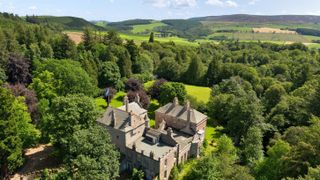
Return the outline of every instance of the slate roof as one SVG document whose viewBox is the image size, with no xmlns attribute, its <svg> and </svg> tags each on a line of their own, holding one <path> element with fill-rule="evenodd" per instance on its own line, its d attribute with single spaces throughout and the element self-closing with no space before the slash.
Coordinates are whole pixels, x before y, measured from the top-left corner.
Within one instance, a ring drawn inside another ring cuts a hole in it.
<svg viewBox="0 0 320 180">
<path fill-rule="evenodd" d="M 130 114 L 127 112 L 120 109 L 112 108 L 113 107 L 108 107 L 101 118 L 97 119 L 97 122 L 109 126 L 114 126 L 114 120 L 115 118 L 116 126 L 113 128 L 118 129 L 125 130 L 132 127 L 129 126 L 130 118 Z"/>
<path fill-rule="evenodd" d="M 135 102 L 132 102 L 128 104 L 129 108 L 128 112 L 129 110 L 129 112 L 131 111 L 138 115 L 139 115 L 143 114 L 147 112 L 147 110 L 142 108 L 139 104 Z M 126 109 L 125 105 L 122 106 L 117 109 L 122 109 L 120 110 L 126 111 Z"/>
<path fill-rule="evenodd" d="M 187 121 L 188 121 L 187 116 L 188 118 L 188 111 L 184 106 L 178 105 L 173 105 L 173 103 L 169 103 L 157 109 L 156 112 L 164 113 L 164 114 L 181 119 Z M 196 110 L 191 108 L 190 117 L 191 122 L 196 123 L 198 123 L 207 118 L 207 116 Z"/>
</svg>

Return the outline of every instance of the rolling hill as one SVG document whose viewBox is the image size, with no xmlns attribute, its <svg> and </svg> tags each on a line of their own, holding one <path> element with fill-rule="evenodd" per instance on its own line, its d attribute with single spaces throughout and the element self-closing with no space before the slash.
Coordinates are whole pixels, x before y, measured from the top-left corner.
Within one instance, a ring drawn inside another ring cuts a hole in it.
<svg viewBox="0 0 320 180">
<path fill-rule="evenodd" d="M 52 16 L 28 16 L 30 17 L 26 17 L 26 20 L 31 23 L 40 24 L 49 24 L 60 28 L 64 30 L 82 30 L 86 27 L 89 27 L 96 30 L 106 30 L 105 28 L 94 24 L 84 19 L 76 17 L 64 16 L 60 17 Z"/>
</svg>

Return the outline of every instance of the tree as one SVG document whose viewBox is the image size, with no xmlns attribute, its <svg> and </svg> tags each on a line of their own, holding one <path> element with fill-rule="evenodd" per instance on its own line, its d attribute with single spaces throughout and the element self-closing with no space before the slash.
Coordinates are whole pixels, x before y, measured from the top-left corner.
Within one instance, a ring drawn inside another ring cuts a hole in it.
<svg viewBox="0 0 320 180">
<path fill-rule="evenodd" d="M 81 94 L 77 94 L 75 95 L 68 95 L 64 97 L 58 97 L 53 100 L 49 111 L 51 115 L 48 123 L 47 130 L 50 134 L 54 143 L 59 147 L 64 144 L 64 149 L 67 142 L 67 139 L 70 138 L 75 131 L 88 128 L 94 125 L 97 117 L 97 110 L 95 104 L 92 99 Z"/>
<path fill-rule="evenodd" d="M 3 180 L 9 177 L 8 176 L 13 170 L 22 165 L 23 161 L 22 154 L 22 141 L 18 134 L 19 129 L 16 121 L 15 116 L 19 116 L 19 114 L 14 114 L 14 107 L 12 107 L 12 103 L 14 99 L 13 95 L 7 89 L 0 87 L 0 104 L 1 102 L 0 111 L 0 129 L 1 127 L 0 136 L 0 169 L 1 167 L 0 176 Z"/>
<path fill-rule="evenodd" d="M 316 166 L 318 167 L 313 168 L 309 168 L 308 170 L 308 174 L 303 177 L 299 177 L 298 180 L 316 180 L 320 179 L 320 165 Z"/>
<path fill-rule="evenodd" d="M 107 87 L 112 86 L 116 88 L 118 88 L 119 81 L 121 80 L 121 76 L 120 71 L 118 65 L 114 62 L 108 62 L 110 61 L 102 63 L 102 68 L 99 77 L 99 86 L 102 87 Z"/>
<path fill-rule="evenodd" d="M 172 58 L 163 58 L 160 63 L 156 71 L 156 75 L 157 74 L 159 78 L 163 78 L 169 80 L 178 80 L 180 77 L 180 68 L 178 63 Z"/>
<path fill-rule="evenodd" d="M 219 83 L 219 75 L 221 66 L 220 62 L 216 59 L 213 59 L 210 63 L 208 67 L 208 70 L 206 75 L 207 85 L 210 86 L 215 85 L 213 84 Z"/>
<path fill-rule="evenodd" d="M 236 164 L 237 158 L 238 160 L 237 151 L 232 142 L 232 140 L 225 135 L 223 135 L 218 139 L 217 146 L 217 151 L 202 158 L 193 166 L 187 175 L 186 179 L 201 179 L 216 180 L 220 179 L 247 180 L 251 180 L 255 179 L 250 175 L 248 168 L 241 166 Z"/>
<path fill-rule="evenodd" d="M 4 70 L 0 67 L 0 83 L 1 81 L 4 82 L 7 80 L 7 77 Z"/>
<path fill-rule="evenodd" d="M 135 168 L 133 168 L 131 180 L 143 180 L 144 178 L 144 172 L 141 170 L 139 170 Z"/>
<path fill-rule="evenodd" d="M 263 161 L 258 164 L 255 171 L 255 177 L 258 179 L 281 179 L 286 176 L 283 170 L 285 167 L 285 161 L 284 157 L 290 152 L 291 148 L 289 144 L 282 140 L 278 140 L 273 146 L 269 148 L 267 152 L 267 156 Z"/>
<path fill-rule="evenodd" d="M 91 29 L 87 27 L 87 28 L 84 29 L 82 37 L 83 44 L 86 50 L 90 50 L 94 47 L 95 43 L 95 41 L 93 33 Z"/>
<path fill-rule="evenodd" d="M 185 101 L 187 93 L 186 92 L 185 86 L 181 83 L 169 82 L 165 83 L 160 87 L 159 103 L 163 105 L 167 103 L 172 102 L 172 101 L 176 96 L 179 100 L 179 101 L 183 103 Z"/>
<path fill-rule="evenodd" d="M 138 97 L 136 96 L 139 96 L 140 105 L 145 109 L 149 109 L 148 108 L 150 104 L 150 99 L 144 90 L 141 90 L 137 91 L 128 91 L 127 95 L 129 100 L 129 102 L 134 102 Z"/>
<path fill-rule="evenodd" d="M 143 86 L 140 81 L 132 78 L 130 78 L 126 83 L 125 85 L 125 89 L 128 93 L 128 91 L 134 91 L 132 92 L 143 90 Z"/>
<path fill-rule="evenodd" d="M 149 90 L 149 92 L 148 92 L 151 96 L 153 98 L 158 99 L 160 95 L 160 91 L 161 93 L 160 89 L 163 84 L 167 82 L 165 79 L 160 79 L 156 81 L 155 81 Z"/>
<path fill-rule="evenodd" d="M 108 31 L 107 35 L 104 36 L 104 40 L 103 41 L 105 45 L 109 45 L 113 44 L 118 45 L 122 45 L 123 41 L 122 43 L 122 40 L 119 35 L 116 31 Z"/>
<path fill-rule="evenodd" d="M 23 96 L 25 100 L 25 103 L 28 108 L 28 112 L 30 113 L 32 119 L 34 123 L 38 122 L 39 118 L 38 101 L 35 91 L 31 90 L 27 88 L 22 84 L 16 84 L 14 85 L 8 85 L 8 86 L 16 97 Z"/>
<path fill-rule="evenodd" d="M 58 96 L 57 93 L 57 88 L 58 90 L 60 85 L 59 81 L 54 78 L 54 74 L 46 70 L 45 70 L 33 78 L 33 82 L 30 84 L 29 88 L 34 90 L 36 93 L 38 98 L 41 99 L 48 99 L 51 103 L 51 100 Z"/>
<path fill-rule="evenodd" d="M 288 127 L 293 126 L 310 125 L 311 113 L 309 112 L 307 100 L 305 98 L 288 95 L 282 97 L 280 102 L 273 108 L 272 108 L 270 113 L 268 117 L 268 122 L 273 125 L 275 129 L 281 132 L 285 131 Z"/>
<path fill-rule="evenodd" d="M 185 80 L 184 80 L 185 82 L 197 85 L 201 85 L 203 81 L 203 73 L 204 69 L 201 60 L 198 60 L 200 59 L 196 57 L 198 56 L 193 56 L 191 60 L 191 62 L 189 66 L 187 71 L 185 73 L 185 77 L 184 75 Z"/>
<path fill-rule="evenodd" d="M 120 69 L 120 72 L 122 77 L 126 77 L 129 78 L 131 76 L 132 72 L 132 63 L 131 61 L 129 52 L 125 49 L 123 51 L 118 54 L 118 62 L 117 62 Z"/>
<path fill-rule="evenodd" d="M 149 43 L 153 43 L 154 41 L 154 32 L 151 32 L 150 35 L 149 39 Z"/>
<path fill-rule="evenodd" d="M 133 64 L 133 72 L 136 73 L 135 65 L 139 54 L 139 49 L 137 45 L 135 44 L 134 40 L 128 40 L 125 45 L 125 46 L 129 53 L 131 58 L 131 60 Z"/>
<path fill-rule="evenodd" d="M 140 74 L 143 73 L 148 73 L 152 74 L 153 72 L 154 64 L 153 66 L 153 61 L 149 55 L 145 53 L 143 53 L 139 55 L 135 61 L 133 65 L 133 72 L 136 73 Z"/>
<path fill-rule="evenodd" d="M 256 164 L 262 161 L 263 157 L 263 146 L 262 141 L 263 135 L 259 127 L 253 126 L 249 128 L 243 140 L 243 162 L 249 166 L 250 167 L 255 167 Z"/>
<path fill-rule="evenodd" d="M 88 129 L 81 129 L 74 132 L 71 137 L 68 141 L 68 148 L 66 154 L 66 165 L 68 170 L 70 174 L 73 179 L 116 179 L 119 175 L 119 162 L 120 154 L 116 150 L 114 146 L 111 142 L 110 136 L 105 129 L 100 127 L 94 126 Z"/>
<path fill-rule="evenodd" d="M 41 57 L 46 58 L 53 58 L 53 50 L 50 44 L 49 44 L 45 42 L 41 42 L 40 45 Z"/>
<path fill-rule="evenodd" d="M 32 77 L 30 71 L 30 65 L 28 61 L 24 58 L 16 55 L 11 54 L 9 58 L 8 66 L 7 71 L 8 77 L 8 81 L 13 84 L 19 83 L 23 84 L 27 84 L 31 82 Z"/>
<path fill-rule="evenodd" d="M 271 109 L 280 102 L 282 96 L 286 94 L 286 90 L 284 89 L 282 85 L 278 84 L 273 84 L 275 85 L 270 86 L 266 91 L 264 95 L 264 101 L 266 105 L 265 104 L 268 113 Z"/>
<path fill-rule="evenodd" d="M 86 95 L 91 96 L 95 95 L 97 92 L 97 88 L 92 81 L 92 80 L 89 76 L 86 71 L 83 70 L 78 62 L 70 60 L 59 60 L 52 59 L 44 61 L 36 67 L 35 75 L 39 77 L 40 73 L 46 70 L 52 73 L 53 73 L 54 79 L 59 82 L 59 86 L 57 88 L 56 86 L 58 95 L 65 95 L 69 94 L 82 93 Z"/>
<path fill-rule="evenodd" d="M 221 174 L 218 170 L 219 163 L 217 158 L 216 158 L 211 155 L 207 156 L 206 156 L 198 161 L 195 165 L 191 167 L 191 170 L 186 177 L 187 180 L 201 179 L 212 180 L 217 180 L 222 178 L 222 176 Z"/>
<path fill-rule="evenodd" d="M 71 59 L 75 57 L 76 55 L 76 46 L 72 40 L 65 34 L 63 34 L 58 37 L 54 39 L 53 43 L 51 44 L 54 54 L 54 58 L 59 59 L 64 59 L 71 58 Z"/>
<path fill-rule="evenodd" d="M 248 129 L 253 125 L 266 128 L 265 126 L 263 114 L 263 107 L 259 99 L 256 95 L 249 83 L 241 79 L 236 78 L 232 78 L 229 80 L 223 81 L 213 88 L 212 96 L 208 104 L 209 114 L 210 117 L 217 120 L 220 125 L 224 126 L 229 135 L 233 137 L 236 145 L 239 145 L 240 141 L 246 134 Z"/>
<path fill-rule="evenodd" d="M 1 178 L 8 179 L 8 174 L 12 172 L 23 163 L 22 152 L 23 148 L 27 148 L 30 147 L 36 143 L 39 137 L 39 133 L 31 123 L 31 119 L 29 114 L 27 108 L 23 102 L 23 98 L 15 98 L 11 92 L 7 88 L 0 87 L 0 130 L 0 169 L 1 169 L 0 173 Z"/>
</svg>

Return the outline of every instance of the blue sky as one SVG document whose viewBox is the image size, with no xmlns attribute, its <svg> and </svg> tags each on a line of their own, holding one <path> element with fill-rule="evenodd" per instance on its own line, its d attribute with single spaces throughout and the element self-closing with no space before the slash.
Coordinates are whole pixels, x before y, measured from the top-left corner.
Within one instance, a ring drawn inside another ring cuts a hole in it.
<svg viewBox="0 0 320 180">
<path fill-rule="evenodd" d="M 320 15 L 320 0 L 0 0 L 0 11 L 12 12 L 23 16 L 27 14 L 65 16 L 75 16 L 84 18 L 88 20 L 100 20 L 115 21 L 139 18 L 162 19 L 185 18 L 215 15 L 238 14 L 274 15 L 277 14 L 293 14 L 316 15 Z"/>
</svg>

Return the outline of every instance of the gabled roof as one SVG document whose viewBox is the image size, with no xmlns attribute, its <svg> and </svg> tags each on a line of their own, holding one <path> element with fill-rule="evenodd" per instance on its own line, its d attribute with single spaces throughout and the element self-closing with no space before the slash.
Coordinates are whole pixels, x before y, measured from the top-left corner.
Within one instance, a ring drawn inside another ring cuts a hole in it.
<svg viewBox="0 0 320 180">
<path fill-rule="evenodd" d="M 131 118 L 129 113 L 120 109 L 112 108 L 113 107 L 108 107 L 101 118 L 97 119 L 97 123 L 98 122 L 105 125 L 114 127 L 116 129 L 120 129 L 125 131 L 129 126 L 130 128 L 130 118 Z M 114 124 L 115 122 L 115 126 Z"/>
<path fill-rule="evenodd" d="M 146 113 L 147 111 L 146 109 L 142 108 L 139 104 L 135 102 L 132 102 L 128 104 L 129 112 L 131 111 L 136 114 L 139 115 Z M 126 111 L 126 106 L 124 105 L 118 108 L 119 109 L 120 109 L 124 111 Z"/>
<path fill-rule="evenodd" d="M 188 121 L 188 111 L 184 106 L 178 105 L 174 105 L 173 103 L 169 103 L 157 109 L 156 112 L 164 113 L 165 114 L 169 116 L 175 117 L 183 120 Z M 190 111 L 190 121 L 194 123 L 198 123 L 207 118 L 207 116 L 196 110 L 191 108 Z"/>
</svg>

